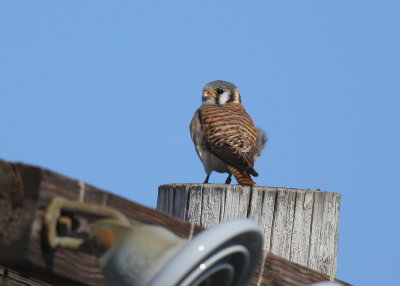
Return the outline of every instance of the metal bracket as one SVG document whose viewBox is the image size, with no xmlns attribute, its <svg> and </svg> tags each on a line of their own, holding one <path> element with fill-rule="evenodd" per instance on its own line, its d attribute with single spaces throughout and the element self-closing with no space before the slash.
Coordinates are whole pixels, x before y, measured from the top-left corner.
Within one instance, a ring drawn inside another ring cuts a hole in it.
<svg viewBox="0 0 400 286">
<path fill-rule="evenodd" d="M 47 228 L 47 240 L 49 245 L 53 248 L 60 247 L 73 249 L 77 249 L 84 241 L 82 239 L 70 237 L 60 237 L 57 233 L 57 224 L 59 220 L 64 218 L 61 214 L 62 211 L 66 211 L 86 215 L 98 216 L 100 218 L 111 218 L 129 225 L 129 222 L 125 215 L 118 211 L 112 208 L 99 205 L 73 201 L 59 197 L 55 197 L 49 204 L 46 210 L 45 217 L 45 224 Z"/>
</svg>

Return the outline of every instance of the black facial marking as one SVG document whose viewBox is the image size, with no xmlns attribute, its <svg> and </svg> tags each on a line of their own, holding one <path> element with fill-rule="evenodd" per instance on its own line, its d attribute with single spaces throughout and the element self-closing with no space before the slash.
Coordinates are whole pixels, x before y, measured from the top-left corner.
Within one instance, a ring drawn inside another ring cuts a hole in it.
<svg viewBox="0 0 400 286">
<path fill-rule="evenodd" d="M 229 96 L 229 98 L 226 103 L 229 103 L 234 101 L 235 99 L 234 95 L 232 92 Z"/>
</svg>

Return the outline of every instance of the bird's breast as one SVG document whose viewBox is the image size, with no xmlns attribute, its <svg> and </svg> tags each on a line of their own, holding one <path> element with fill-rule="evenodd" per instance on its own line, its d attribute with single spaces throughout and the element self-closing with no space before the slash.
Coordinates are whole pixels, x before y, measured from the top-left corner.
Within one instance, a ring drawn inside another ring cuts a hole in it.
<svg viewBox="0 0 400 286">
<path fill-rule="evenodd" d="M 241 150 L 241 152 L 248 152 L 254 148 L 256 139 L 256 129 L 252 120 L 241 104 L 228 104 L 221 106 L 213 105 L 200 107 L 199 112 L 203 133 L 210 141 L 217 145 L 222 144 L 228 144 Z"/>
<path fill-rule="evenodd" d="M 228 167 L 227 164 L 207 150 L 207 149 L 200 145 L 198 145 L 197 147 L 196 145 L 197 152 L 203 164 L 206 173 L 208 173 L 212 171 L 217 171 L 215 172 L 223 173 L 230 172 Z"/>
</svg>

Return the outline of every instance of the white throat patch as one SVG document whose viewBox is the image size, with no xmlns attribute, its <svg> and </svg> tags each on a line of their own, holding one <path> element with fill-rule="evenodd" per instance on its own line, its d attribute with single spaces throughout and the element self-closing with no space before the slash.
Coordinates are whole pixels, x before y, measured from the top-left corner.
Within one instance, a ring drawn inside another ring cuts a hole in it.
<svg viewBox="0 0 400 286">
<path fill-rule="evenodd" d="M 226 104 L 230 99 L 230 93 L 226 91 L 220 95 L 219 96 L 219 104 L 222 105 Z"/>
</svg>

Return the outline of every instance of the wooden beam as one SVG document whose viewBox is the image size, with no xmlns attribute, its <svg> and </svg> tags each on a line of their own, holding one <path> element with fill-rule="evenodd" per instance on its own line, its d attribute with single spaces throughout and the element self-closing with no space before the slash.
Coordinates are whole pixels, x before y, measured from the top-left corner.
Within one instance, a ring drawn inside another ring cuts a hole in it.
<svg viewBox="0 0 400 286">
<path fill-rule="evenodd" d="M 164 212 L 205 227 L 209 227 L 224 220 L 234 218 L 249 218 L 255 220 L 264 229 L 264 239 L 265 251 L 269 251 L 291 261 L 308 267 L 331 276 L 335 276 L 337 261 L 338 231 L 340 199 L 340 194 L 320 191 L 304 190 L 289 188 L 263 187 L 253 187 L 236 185 L 216 184 L 169 184 L 160 186 L 157 205 L 157 209 Z"/>
<path fill-rule="evenodd" d="M 81 182 L 44 169 L 18 163 L 10 163 L 0 160 L 0 227 L 1 231 L 0 236 L 0 264 L 11 267 L 24 274 L 39 277 L 44 281 L 58 285 L 74 285 L 71 281 L 63 282 L 61 278 L 69 279 L 80 285 L 104 285 L 104 278 L 99 268 L 95 257 L 84 253 L 61 249 L 54 251 L 49 248 L 43 239 L 43 217 L 45 209 L 53 197 L 58 196 L 77 201 L 81 201 L 103 205 L 115 208 L 131 219 L 145 223 L 163 226 L 183 238 L 189 238 L 191 223 L 183 221 L 173 216 L 167 215 Z M 194 226 L 194 235 L 203 229 L 198 226 Z"/>
<path fill-rule="evenodd" d="M 0 285 L 7 286 L 19 286 L 23 285 L 38 286 L 55 286 L 57 285 L 53 284 L 46 283 L 40 280 L 30 277 L 24 276 L 13 270 L 6 268 L 0 266 Z"/>
<path fill-rule="evenodd" d="M 265 256 L 264 268 L 259 268 L 253 278 L 251 285 L 276 286 L 307 286 L 313 283 L 324 281 L 331 281 L 329 276 L 319 272 L 313 271 L 306 267 L 295 263 L 292 263 L 285 259 L 268 252 Z M 336 279 L 332 280 L 340 283 L 344 286 L 349 286 L 351 285 L 341 280 Z M 262 283 L 257 284 L 259 280 Z M 259 271 L 263 269 L 261 274 Z"/>
<path fill-rule="evenodd" d="M 116 208 L 129 218 L 145 223 L 163 226 L 183 238 L 189 238 L 192 226 L 195 235 L 204 228 L 198 226 L 127 200 L 84 183 L 47 170 L 19 163 L 12 163 L 0 160 L 0 230 L 0 264 L 4 267 L 0 277 L 11 284 L 10 272 L 16 277 L 24 277 L 33 281 L 24 285 L 55 285 L 59 286 L 104 285 L 104 278 L 94 257 L 85 253 L 63 249 L 51 250 L 44 240 L 43 218 L 45 209 L 53 197 L 58 196 L 73 200 L 99 204 Z M 265 255 L 265 262 L 260 262 L 260 266 L 253 278 L 251 285 L 292 285 L 290 284 L 279 284 L 284 277 L 280 277 L 280 272 L 284 273 L 290 277 L 298 275 L 297 265 L 279 257 Z M 327 280 L 327 276 L 303 267 L 301 271 L 305 285 L 310 283 Z M 4 268 L 10 269 L 5 276 Z M 34 284 L 41 280 L 43 284 Z"/>
</svg>

